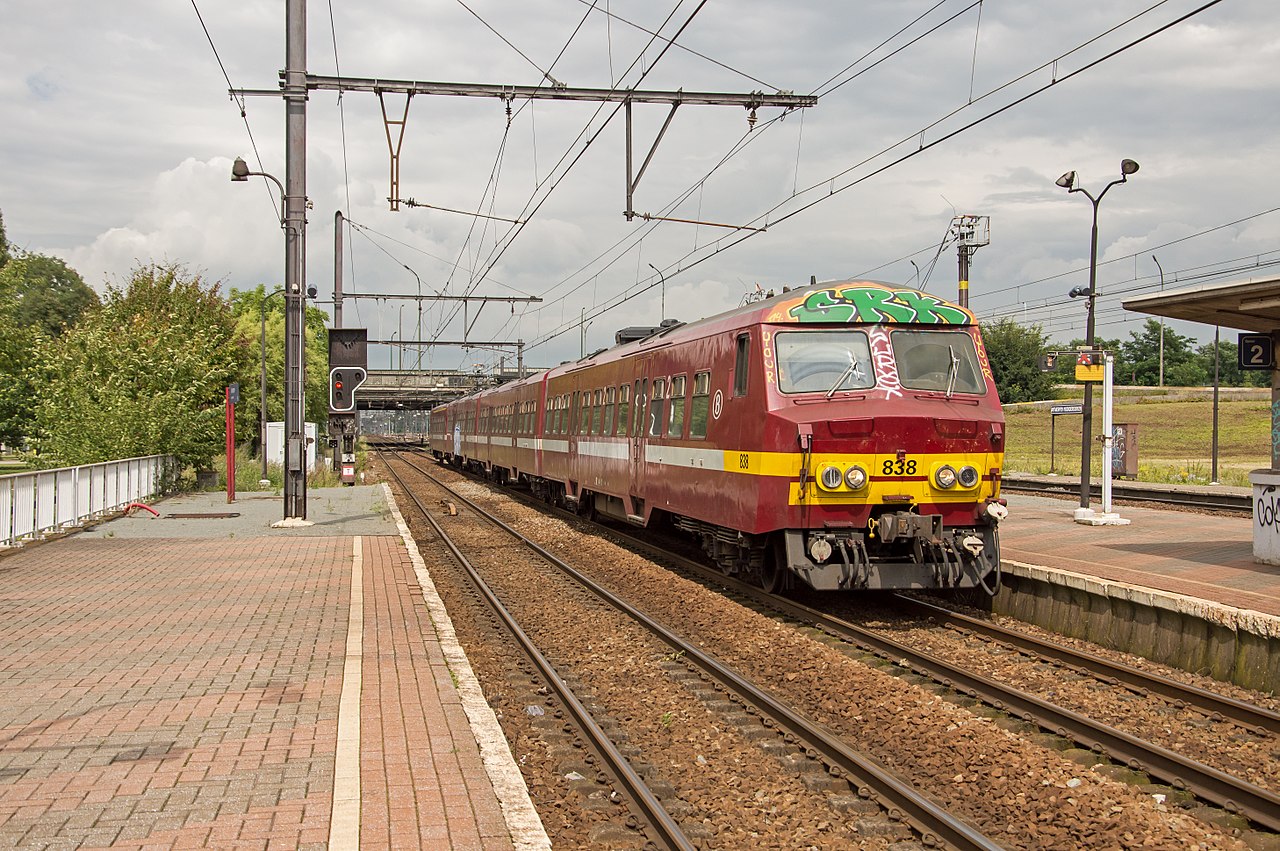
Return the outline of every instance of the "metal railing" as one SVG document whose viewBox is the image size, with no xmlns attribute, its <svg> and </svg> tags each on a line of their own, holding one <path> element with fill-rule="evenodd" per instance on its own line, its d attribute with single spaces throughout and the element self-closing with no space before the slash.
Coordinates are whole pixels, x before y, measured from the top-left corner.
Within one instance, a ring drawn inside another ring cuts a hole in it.
<svg viewBox="0 0 1280 851">
<path fill-rule="evenodd" d="M 156 455 L 66 468 L 0 475 L 0 547 L 11 547 L 56 531 L 76 526 L 159 494 L 172 483 L 175 462 L 172 456 Z"/>
</svg>

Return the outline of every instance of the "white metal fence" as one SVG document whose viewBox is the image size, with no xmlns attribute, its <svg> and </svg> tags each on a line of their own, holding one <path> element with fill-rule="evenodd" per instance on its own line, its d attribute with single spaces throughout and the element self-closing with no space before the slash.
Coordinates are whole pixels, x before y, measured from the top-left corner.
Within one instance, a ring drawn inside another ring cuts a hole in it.
<svg viewBox="0 0 1280 851">
<path fill-rule="evenodd" d="M 71 527 L 157 495 L 167 486 L 174 463 L 172 456 L 156 455 L 66 468 L 12 474 L 0 476 L 0 547 L 9 547 L 60 529 Z"/>
</svg>

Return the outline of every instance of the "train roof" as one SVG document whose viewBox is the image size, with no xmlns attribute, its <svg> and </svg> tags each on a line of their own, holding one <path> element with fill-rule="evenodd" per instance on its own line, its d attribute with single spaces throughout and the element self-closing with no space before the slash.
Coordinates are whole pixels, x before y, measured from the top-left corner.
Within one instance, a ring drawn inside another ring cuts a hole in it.
<svg viewBox="0 0 1280 851">
<path fill-rule="evenodd" d="M 531 384 L 613 360 L 624 358 L 682 341 L 756 324 L 825 324 L 860 325 L 903 324 L 933 326 L 968 326 L 978 324 L 974 314 L 966 308 L 935 295 L 905 286 L 882 282 L 852 279 L 816 283 L 784 290 L 779 294 L 705 318 L 687 323 L 665 324 L 644 338 L 607 348 L 525 378 L 476 393 L 464 398 L 482 397 L 497 390 L 508 391 L 523 384 Z"/>
<path fill-rule="evenodd" d="M 757 324 L 907 324 L 944 326 L 965 326 L 978 324 L 974 314 L 966 308 L 935 295 L 901 285 L 865 280 L 843 280 L 817 283 L 785 290 L 779 294 L 699 320 L 659 328 L 651 335 L 640 340 L 605 349 L 570 363 L 563 364 L 552 371 L 570 371 L 605 355 L 623 357 L 661 345 L 700 337 L 725 329 Z"/>
</svg>

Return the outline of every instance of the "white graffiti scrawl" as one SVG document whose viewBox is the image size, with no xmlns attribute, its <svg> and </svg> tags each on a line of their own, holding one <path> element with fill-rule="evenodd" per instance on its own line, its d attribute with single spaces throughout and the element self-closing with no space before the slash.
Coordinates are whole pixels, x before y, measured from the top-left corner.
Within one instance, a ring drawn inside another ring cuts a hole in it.
<svg viewBox="0 0 1280 851">
<path fill-rule="evenodd" d="M 869 330 L 870 345 L 877 378 L 876 392 L 883 392 L 885 400 L 902 397 L 903 394 L 895 361 L 890 344 L 889 335 L 884 329 L 874 328 Z"/>
</svg>

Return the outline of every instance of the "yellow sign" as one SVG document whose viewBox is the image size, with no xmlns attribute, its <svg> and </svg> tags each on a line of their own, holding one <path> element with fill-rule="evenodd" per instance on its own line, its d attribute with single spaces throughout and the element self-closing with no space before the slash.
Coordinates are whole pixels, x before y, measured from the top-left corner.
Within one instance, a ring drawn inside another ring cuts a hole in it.
<svg viewBox="0 0 1280 851">
<path fill-rule="evenodd" d="M 1076 382 L 1104 382 L 1104 366 L 1103 353 L 1083 351 L 1078 354 L 1075 376 Z"/>
</svg>

